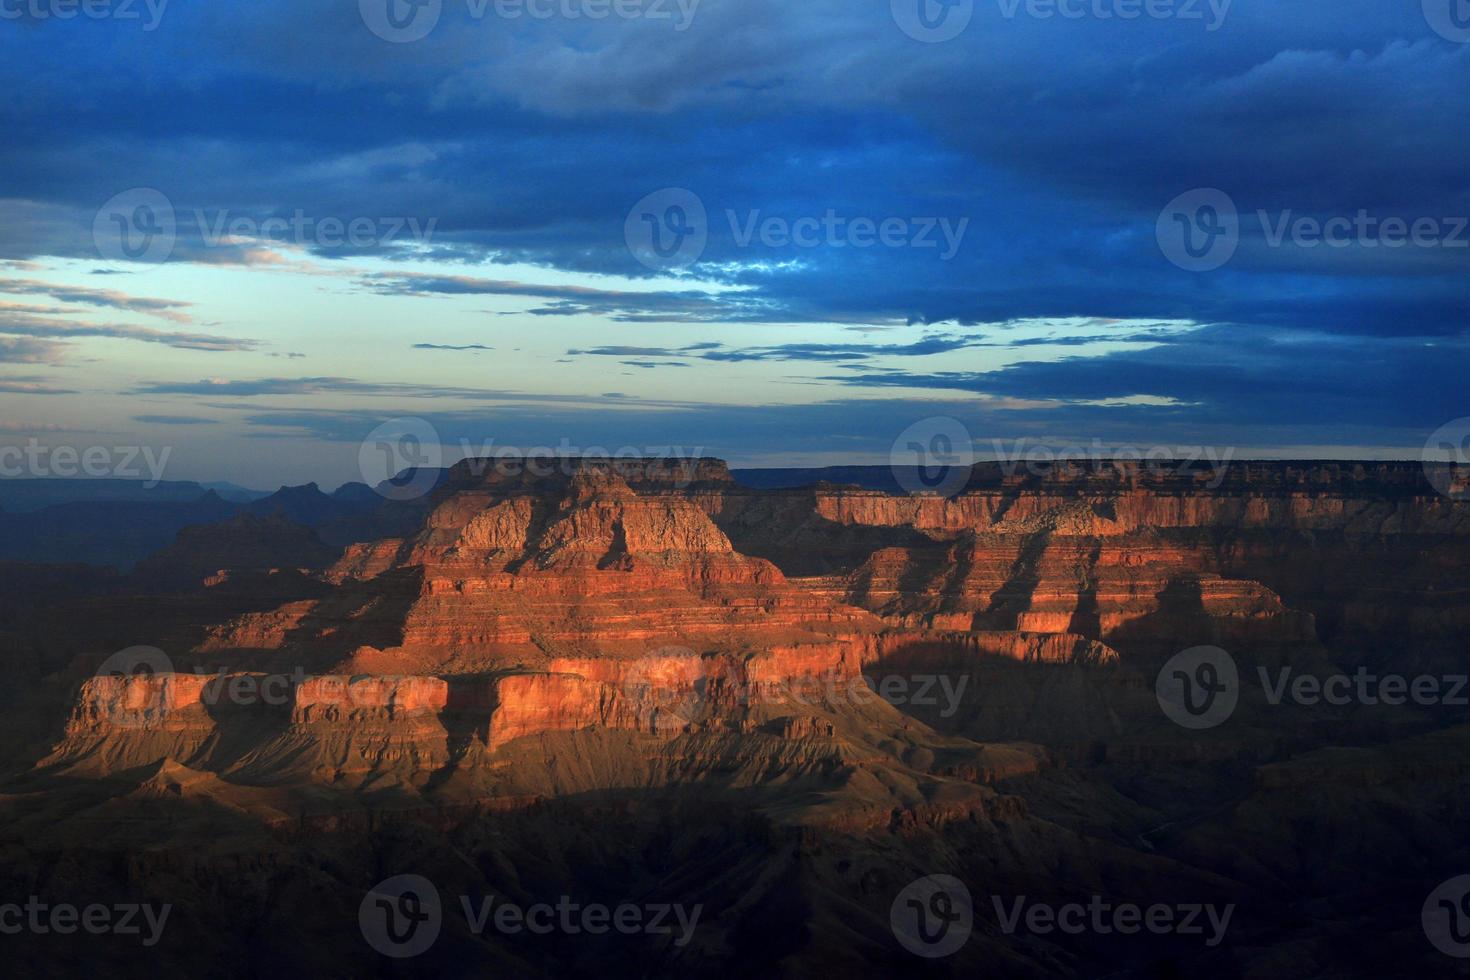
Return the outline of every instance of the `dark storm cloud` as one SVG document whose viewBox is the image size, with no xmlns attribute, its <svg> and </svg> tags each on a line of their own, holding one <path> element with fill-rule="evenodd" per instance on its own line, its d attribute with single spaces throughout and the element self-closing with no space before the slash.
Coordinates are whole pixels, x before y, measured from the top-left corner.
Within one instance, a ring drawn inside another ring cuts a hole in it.
<svg viewBox="0 0 1470 980">
<path fill-rule="evenodd" d="M 1330 341 L 1305 333 L 1286 334 L 1244 326 L 1220 325 L 1147 350 L 1020 364 L 987 373 L 945 372 L 918 374 L 899 371 L 828 377 L 829 382 L 865 388 L 930 389 L 1066 405 L 1079 414 L 1094 402 L 1144 397 L 1172 400 L 1177 406 L 1129 405 L 1110 409 L 1111 415 L 1172 415 L 1206 424 L 1290 424 L 1350 427 L 1384 427 L 1426 432 L 1465 412 L 1462 377 L 1470 356 L 1470 345 L 1463 339 L 1433 342 L 1346 338 Z"/>
<path fill-rule="evenodd" d="M 653 23 L 472 21 L 453 3 L 433 36 L 418 44 L 387 44 L 365 30 L 353 4 L 172 5 L 158 31 L 139 37 L 124 24 L 44 22 L 0 36 L 0 74 L 11 96 L 0 104 L 0 257 L 97 256 L 90 229 L 99 204 L 137 185 L 164 190 L 180 214 L 179 259 L 250 261 L 249 255 L 204 248 L 201 232 L 218 213 L 436 221 L 433 241 L 389 240 L 375 251 L 451 263 L 453 273 L 377 276 L 353 281 L 376 292 L 424 299 L 476 293 L 537 301 L 523 312 L 546 317 L 595 316 L 626 324 L 723 322 L 986 325 L 1034 317 L 1162 318 L 1217 326 L 1148 351 L 1027 363 L 988 375 L 856 373 L 826 384 L 959 388 L 1021 398 L 1063 398 L 1079 416 L 1216 420 L 1237 411 L 1264 424 L 1421 425 L 1448 410 L 1453 376 L 1464 374 L 1470 307 L 1470 249 L 1273 246 L 1267 231 L 1282 218 L 1454 218 L 1470 215 L 1470 49 L 1432 33 L 1418 4 L 1362 0 L 1236 1 L 1216 28 L 1190 21 L 1005 17 L 1003 5 L 978 3 L 971 28 L 947 44 L 919 45 L 894 28 L 886 3 L 704 0 L 686 32 Z M 708 243 L 693 271 L 701 281 L 739 289 L 602 289 L 517 282 L 493 273 L 498 263 L 521 262 L 566 272 L 648 276 L 622 241 L 627 210 L 647 193 L 669 185 L 692 189 L 708 208 Z M 968 219 L 967 231 L 949 262 L 935 249 L 741 243 L 748 220 L 820 218 L 831 211 L 849 219 Z M 1242 244 L 1232 263 L 1213 273 L 1185 273 L 1165 260 L 1153 236 L 1161 208 L 1179 193 L 1206 186 L 1226 191 L 1242 212 Z M 841 361 L 903 351 L 773 340 L 768 347 L 706 348 L 706 360 Z M 1088 407 L 1081 402 L 1143 394 L 1178 399 L 1179 406 Z M 237 380 L 240 394 L 276 394 L 267 382 Z M 372 253 L 303 243 L 322 257 Z M 645 360 L 693 355 L 662 349 L 624 356 Z M 1015 343 L 1083 346 L 1077 338 Z"/>
</svg>

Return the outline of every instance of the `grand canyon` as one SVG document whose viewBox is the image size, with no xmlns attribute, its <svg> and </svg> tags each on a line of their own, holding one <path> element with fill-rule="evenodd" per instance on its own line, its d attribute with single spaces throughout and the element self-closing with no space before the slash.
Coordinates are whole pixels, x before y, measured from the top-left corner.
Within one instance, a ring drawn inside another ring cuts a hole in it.
<svg viewBox="0 0 1470 980">
<path fill-rule="evenodd" d="M 1417 463 L 1235 462 L 1221 468 L 1115 460 L 971 466 L 954 494 L 899 492 L 886 471 L 731 470 L 718 459 L 499 458 L 419 474 L 423 495 L 296 486 L 245 503 L 185 484 L 0 514 L 18 527 L 65 523 L 85 537 L 67 563 L 26 561 L 24 534 L 8 539 L 0 627 L 4 653 L 0 885 L 33 901 L 41 928 L 3 937 L 8 963 L 37 975 L 101 969 L 116 975 L 261 976 L 913 975 L 1215 977 L 1446 975 L 1458 963 L 1427 937 L 1441 884 L 1470 871 L 1470 720 L 1463 674 L 1470 629 L 1470 507 L 1457 470 L 1429 471 Z M 46 909 L 140 906 L 135 928 L 94 935 Z M 535 908 L 562 926 L 536 930 Z"/>
<path fill-rule="evenodd" d="M 377 978 L 1243 980 L 1470 976 L 1470 0 L 0 0 L 0 978 L 272 980 Z"/>
</svg>

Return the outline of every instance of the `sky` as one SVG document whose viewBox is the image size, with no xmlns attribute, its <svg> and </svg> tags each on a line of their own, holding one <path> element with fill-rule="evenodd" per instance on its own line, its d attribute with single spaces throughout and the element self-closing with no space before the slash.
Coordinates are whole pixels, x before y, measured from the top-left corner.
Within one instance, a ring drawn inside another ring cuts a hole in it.
<svg viewBox="0 0 1470 980">
<path fill-rule="evenodd" d="M 1470 430 L 1470 2 L 1458 0 L 352 0 L 210 4 L 157 0 L 0 0 L 0 476 L 68 475 L 63 447 L 120 476 L 129 450 L 167 451 L 167 478 L 271 486 L 377 478 L 376 446 L 434 463 L 508 449 L 722 456 L 744 466 L 885 463 L 942 432 L 980 459 L 1050 447 L 1223 448 L 1240 457 L 1418 458 L 1434 432 Z M 34 447 L 18 471 L 3 447 Z"/>
</svg>

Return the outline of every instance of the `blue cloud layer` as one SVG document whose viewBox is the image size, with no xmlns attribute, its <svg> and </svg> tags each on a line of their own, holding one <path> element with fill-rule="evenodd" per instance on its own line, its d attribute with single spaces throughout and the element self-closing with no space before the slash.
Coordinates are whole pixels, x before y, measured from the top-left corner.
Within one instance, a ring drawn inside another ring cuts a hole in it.
<svg viewBox="0 0 1470 980">
<path fill-rule="evenodd" d="M 597 341 L 570 356 L 614 355 L 641 372 L 693 360 L 835 362 L 936 355 L 1005 339 L 976 325 L 1061 317 L 1186 321 L 1203 326 L 1143 350 L 1096 352 L 1080 337 L 1078 357 L 1029 361 L 994 372 L 865 370 L 813 377 L 845 398 L 905 387 L 1055 403 L 1041 419 L 1085 427 L 1248 424 L 1285 442 L 1327 438 L 1352 445 L 1383 437 L 1405 443 L 1461 413 L 1470 316 L 1470 230 L 1435 247 L 1273 245 L 1274 222 L 1359 215 L 1452 223 L 1470 212 L 1470 48 L 1435 33 L 1417 2 L 1235 0 L 1216 28 L 1193 20 L 1006 16 L 1009 3 L 977 2 L 971 26 L 950 42 L 923 45 L 896 28 L 886 3 L 702 0 L 685 30 L 662 20 L 473 17 L 464 0 L 447 0 L 435 31 L 418 43 L 388 44 L 365 27 L 356 6 L 265 2 L 225 7 L 170 3 L 153 31 L 136 22 L 32 19 L 1 25 L 0 259 L 95 255 L 90 226 L 98 205 L 131 186 L 160 188 L 179 211 L 177 262 L 200 257 L 212 215 L 409 218 L 436 223 L 428 251 L 444 275 L 382 275 L 356 285 L 395 296 L 483 293 L 523 299 L 530 315 L 595 315 L 613 323 L 768 323 L 943 324 L 944 337 L 906 344 L 812 344 L 783 334 L 762 347 L 626 348 Z M 623 240 L 630 206 L 660 187 L 688 188 L 707 208 L 707 242 L 693 271 L 703 287 L 641 291 L 519 284 L 496 272 L 505 263 L 651 279 Z M 1220 188 L 1241 211 L 1240 247 L 1225 268 L 1188 273 L 1170 262 L 1155 239 L 1161 208 L 1193 188 Z M 852 219 L 966 222 L 952 259 L 931 248 L 740 241 L 750 221 L 818 219 L 832 213 Z M 35 364 L 78 330 L 45 328 L 21 311 L 0 360 Z M 373 380 L 231 378 L 236 393 L 382 391 Z M 170 316 L 186 307 L 99 290 L 50 298 Z M 208 333 L 108 326 L 105 333 L 211 349 L 231 346 Z M 369 245 L 317 245 L 321 257 L 403 253 L 410 243 L 397 238 Z M 153 393 L 221 395 L 214 385 L 154 385 Z M 1173 404 L 1092 405 L 1144 395 Z M 793 427 L 816 410 L 776 413 Z"/>
</svg>

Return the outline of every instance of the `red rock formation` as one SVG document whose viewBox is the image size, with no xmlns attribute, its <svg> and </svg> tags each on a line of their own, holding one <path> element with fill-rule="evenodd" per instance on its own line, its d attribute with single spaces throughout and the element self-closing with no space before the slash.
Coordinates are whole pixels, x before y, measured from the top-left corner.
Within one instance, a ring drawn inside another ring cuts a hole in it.
<svg viewBox="0 0 1470 980">
<path fill-rule="evenodd" d="M 403 720 L 423 715 L 436 715 L 446 708 L 448 700 L 448 685 L 443 679 L 427 677 L 391 677 L 377 676 L 359 677 L 325 676 L 308 678 L 295 688 L 292 712 L 292 723 L 311 724 L 321 721 L 348 722 L 363 719 Z"/>
<path fill-rule="evenodd" d="M 1119 647 L 1170 646 L 1197 635 L 1199 642 L 1292 644 L 1313 642 L 1312 617 L 1286 609 L 1279 597 L 1258 583 L 1226 579 L 1202 569 L 1203 557 L 1187 549 L 1172 548 L 1153 535 L 1105 538 L 1048 531 L 962 536 L 953 544 L 922 549 L 887 549 L 874 555 L 849 578 L 848 600 L 884 615 L 890 622 L 912 628 L 997 630 L 1080 635 Z"/>
<path fill-rule="evenodd" d="M 1315 613 L 1333 636 L 1362 647 L 1364 657 L 1390 646 L 1446 645 L 1446 634 L 1470 639 L 1470 616 L 1461 602 L 1435 601 L 1436 585 L 1466 572 L 1470 509 L 1432 489 L 1417 464 L 1235 464 L 1222 470 L 1109 462 L 1095 466 L 1059 466 L 1042 474 L 988 463 L 976 467 L 966 491 L 955 498 L 893 496 L 873 491 L 828 486 L 792 491 L 731 491 L 697 498 L 741 547 L 787 566 L 845 572 L 845 584 L 830 574 L 812 585 L 908 627 L 1071 631 L 1144 655 L 1189 642 L 1288 646 L 1312 641 Z M 1361 553 L 1372 550 L 1413 577 L 1399 585 L 1361 567 Z"/>
<path fill-rule="evenodd" d="M 302 779 L 353 786 L 419 785 L 449 762 L 448 733 L 440 718 L 448 702 L 448 684 L 440 678 L 409 676 L 348 677 L 344 676 L 309 677 L 294 688 L 289 726 L 273 738 L 263 742 L 230 765 L 229 771 L 242 780 L 276 782 Z"/>
<path fill-rule="evenodd" d="M 229 568 L 209 590 L 147 601 L 111 593 L 13 627 L 38 653 L 36 694 L 77 690 L 71 718 L 53 754 L 0 792 L 8 880 L 107 894 L 97 882 L 148 883 L 190 910 L 179 945 L 188 952 L 222 920 L 254 922 L 249 941 L 280 934 L 281 945 L 241 961 L 364 974 L 382 968 L 357 939 L 358 900 L 389 867 L 418 868 L 450 894 L 532 893 L 545 868 L 595 895 L 631 879 L 715 910 L 684 961 L 634 954 L 666 973 L 715 962 L 735 936 L 783 944 L 762 968 L 799 974 L 824 966 L 892 974 L 910 962 L 888 943 L 891 902 L 908 881 L 949 870 L 997 895 L 1033 895 L 1054 904 L 1092 893 L 1140 902 L 1226 900 L 1254 909 L 1233 947 L 1197 960 L 1166 946 L 1139 953 L 1138 936 L 1016 942 L 978 928 L 953 969 L 1041 976 L 1157 961 L 1265 975 L 1328 973 L 1312 949 L 1337 949 L 1353 927 L 1320 911 L 1349 905 L 1372 942 L 1346 946 L 1348 961 L 1385 937 L 1371 926 L 1412 919 L 1462 837 L 1470 740 L 1464 728 L 1433 733 L 1431 710 L 1387 711 L 1342 734 L 1354 714 L 1268 706 L 1253 687 L 1218 731 L 1186 731 L 1160 714 L 1150 658 L 1204 641 L 1234 647 L 1245 679 L 1267 654 L 1300 662 L 1320 654 L 1304 595 L 1335 634 L 1466 637 L 1464 506 L 1426 495 L 1399 468 L 1244 466 L 1213 489 L 1189 472 L 1166 480 L 1135 470 L 1038 478 L 979 470 L 961 498 L 898 498 L 836 488 L 759 495 L 732 486 L 712 464 L 688 474 L 647 461 L 622 473 L 604 463 L 536 475 L 458 468 L 421 512 L 423 524 L 350 549 L 330 571 L 309 580 Z M 223 665 L 227 674 L 75 679 L 106 657 L 108 630 L 156 629 L 181 641 L 168 651 L 180 671 Z M 500 949 L 449 929 L 422 968 L 441 971 Z M 231 691 L 265 670 L 293 670 L 280 702 Z M 533 942 L 507 944 L 506 968 L 549 963 Z M 309 939 L 346 934 L 346 959 Z M 1400 730 L 1430 734 L 1385 746 L 1381 733 Z M 601 948 L 580 946 L 571 973 Z M 798 946 L 816 932 L 823 956 Z"/>
<path fill-rule="evenodd" d="M 508 476 L 493 468 L 477 479 L 469 462 L 452 472 L 416 537 L 351 549 L 326 576 L 341 587 L 333 598 L 248 616 L 213 634 L 209 649 L 288 649 L 291 644 L 338 650 L 339 665 L 359 669 L 349 657 L 364 645 L 397 657 L 405 670 L 460 673 L 544 665 L 559 651 L 601 650 L 613 655 L 637 655 L 652 645 L 675 643 L 700 649 L 802 643 L 860 635 L 880 625 L 871 616 L 792 585 L 772 563 L 740 555 L 705 513 L 678 492 L 638 494 L 612 467 L 588 464 L 536 480 L 524 471 Z M 643 486 L 662 486 L 642 472 Z"/>
<path fill-rule="evenodd" d="M 65 765 L 83 770 L 116 771 L 167 759 L 190 760 L 202 753 L 216 732 L 216 725 L 206 706 L 205 697 L 211 678 L 203 675 L 165 673 L 128 676 L 98 676 L 87 679 L 78 690 L 63 740 L 40 765 Z"/>
<path fill-rule="evenodd" d="M 88 732 L 108 727 L 160 730 L 189 726 L 203 705 L 203 695 L 211 677 L 190 674 L 140 674 L 129 676 L 108 675 L 90 678 L 82 684 L 68 728 L 71 732 Z"/>
<path fill-rule="evenodd" d="M 235 672 L 286 663 L 314 676 L 296 688 L 287 733 L 232 764 L 258 774 L 302 759 L 311 778 L 411 778 L 447 761 L 450 729 L 474 737 L 492 752 L 526 737 L 595 729 L 670 736 L 696 731 L 751 731 L 794 700 L 848 710 L 841 693 L 868 670 L 974 672 L 991 663 L 1070 671 L 1130 663 L 1145 671 L 1155 659 L 1204 642 L 1248 651 L 1253 658 L 1319 655 L 1313 619 L 1258 581 L 1222 574 L 1224 568 L 1268 561 L 1252 529 L 1319 535 L 1459 535 L 1470 529 L 1458 504 L 1427 496 L 1397 468 L 1239 466 L 1211 489 L 1203 472 L 1165 475 L 1127 467 L 1096 473 L 1061 470 L 1044 478 L 978 467 L 968 491 L 957 498 L 897 497 L 837 487 L 760 494 L 733 485 L 721 465 L 705 460 L 682 470 L 668 461 L 581 461 L 518 467 L 471 460 L 446 475 L 415 534 L 353 546 L 321 577 L 330 591 L 218 623 L 181 661 L 223 664 Z M 800 546 L 821 535 L 849 549 L 844 572 L 788 578 L 773 561 L 741 554 L 730 533 L 783 561 L 782 534 Z M 1006 732 L 1024 732 L 1028 716 L 990 706 Z M 1095 703 L 1084 712 L 1118 726 L 1115 707 Z M 1004 675 L 1006 685 L 1046 690 L 1048 684 Z M 1130 681 L 1120 683 L 1131 712 L 1141 704 Z M 208 736 L 202 721 L 189 738 Z"/>
<path fill-rule="evenodd" d="M 1119 658 L 1117 652 L 1103 644 L 1075 634 L 1007 631 L 923 632 L 898 631 L 881 636 L 874 662 L 911 670 L 966 666 L 988 659 L 1031 664 L 1062 664 L 1084 666 L 1117 665 Z"/>
</svg>

